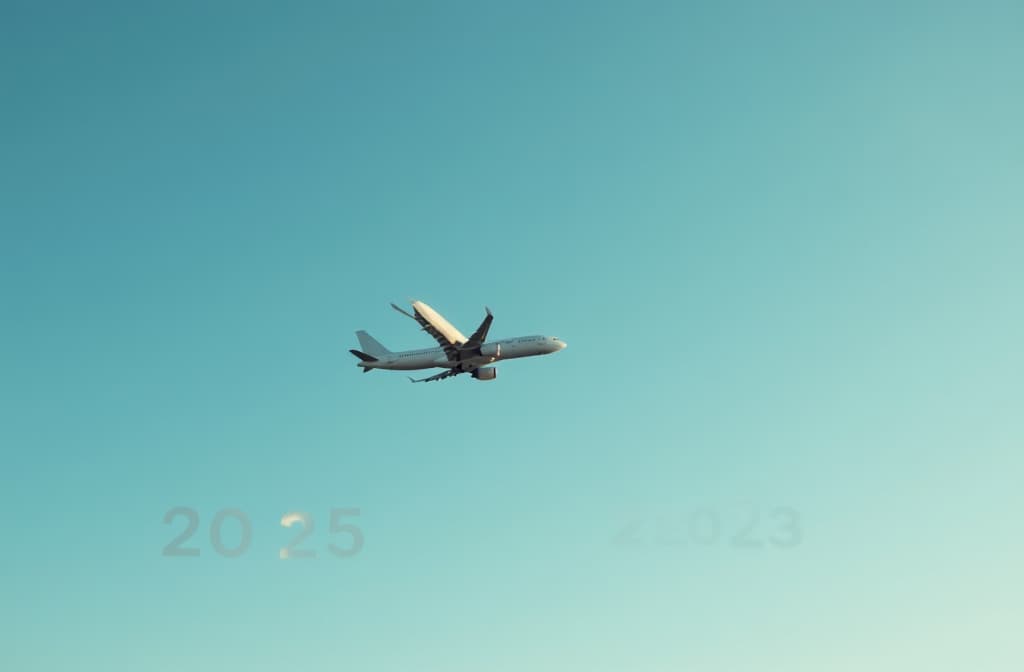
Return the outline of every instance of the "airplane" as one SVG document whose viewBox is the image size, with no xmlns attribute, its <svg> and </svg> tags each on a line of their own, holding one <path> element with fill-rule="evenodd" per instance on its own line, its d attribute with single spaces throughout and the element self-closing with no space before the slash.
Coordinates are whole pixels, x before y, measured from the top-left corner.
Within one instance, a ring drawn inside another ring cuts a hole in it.
<svg viewBox="0 0 1024 672">
<path fill-rule="evenodd" d="M 486 381 L 497 379 L 497 368 L 488 365 L 503 360 L 548 354 L 560 351 L 566 347 L 566 342 L 556 337 L 536 335 L 486 342 L 493 317 L 491 310 L 485 307 L 486 316 L 473 334 L 467 338 L 433 308 L 420 301 L 412 301 L 413 313 L 409 313 L 393 303 L 391 307 L 414 320 L 437 341 L 439 347 L 417 350 L 394 352 L 390 351 L 366 332 L 362 330 L 355 332 L 362 350 L 350 350 L 360 361 L 356 363 L 366 373 L 376 369 L 409 371 L 436 368 L 447 369 L 441 373 L 420 379 L 409 378 L 413 382 L 432 382 L 467 373 L 477 380 Z"/>
</svg>

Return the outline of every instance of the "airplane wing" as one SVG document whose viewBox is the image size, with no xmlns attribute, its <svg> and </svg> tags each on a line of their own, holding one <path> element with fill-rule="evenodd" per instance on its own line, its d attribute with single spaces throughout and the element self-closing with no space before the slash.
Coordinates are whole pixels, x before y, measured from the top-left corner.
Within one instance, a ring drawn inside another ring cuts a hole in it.
<svg viewBox="0 0 1024 672">
<path fill-rule="evenodd" d="M 450 361 L 458 361 L 459 346 L 467 342 L 466 337 L 438 313 L 426 304 L 419 301 L 413 301 L 414 314 L 410 314 L 393 303 L 391 304 L 394 309 L 415 320 L 421 325 L 422 329 L 431 335 L 441 347 Z"/>
<path fill-rule="evenodd" d="M 450 369 L 446 371 L 423 379 L 414 379 L 409 377 L 410 381 L 415 382 L 431 382 L 440 380 L 458 375 L 465 372 L 458 369 Z"/>
<path fill-rule="evenodd" d="M 485 307 L 486 315 L 484 319 L 476 330 L 464 345 L 465 348 L 478 348 L 483 344 L 487 337 L 493 318 L 491 311 Z"/>
</svg>

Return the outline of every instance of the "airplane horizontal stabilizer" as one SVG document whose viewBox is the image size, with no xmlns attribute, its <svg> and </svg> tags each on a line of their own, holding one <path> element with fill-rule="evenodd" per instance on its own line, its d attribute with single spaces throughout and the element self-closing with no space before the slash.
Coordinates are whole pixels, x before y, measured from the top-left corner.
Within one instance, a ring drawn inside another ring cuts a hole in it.
<svg viewBox="0 0 1024 672">
<path fill-rule="evenodd" d="M 364 362 L 374 362 L 379 361 L 378 358 L 372 356 L 363 352 L 353 349 L 349 349 L 350 353 L 354 355 Z"/>
</svg>

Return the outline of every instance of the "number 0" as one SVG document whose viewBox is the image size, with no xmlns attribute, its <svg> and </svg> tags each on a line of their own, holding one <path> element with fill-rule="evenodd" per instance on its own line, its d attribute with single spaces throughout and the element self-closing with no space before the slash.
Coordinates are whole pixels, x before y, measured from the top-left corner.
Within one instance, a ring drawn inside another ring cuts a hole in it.
<svg viewBox="0 0 1024 672">
<path fill-rule="evenodd" d="M 241 556 L 248 548 L 251 542 L 251 522 L 244 512 L 238 509 L 223 509 L 216 514 L 210 528 L 210 539 L 215 551 L 224 557 L 233 558 Z M 242 536 L 237 548 L 229 549 L 224 546 L 221 539 L 221 527 L 225 519 L 230 516 L 237 519 L 242 527 Z"/>
</svg>

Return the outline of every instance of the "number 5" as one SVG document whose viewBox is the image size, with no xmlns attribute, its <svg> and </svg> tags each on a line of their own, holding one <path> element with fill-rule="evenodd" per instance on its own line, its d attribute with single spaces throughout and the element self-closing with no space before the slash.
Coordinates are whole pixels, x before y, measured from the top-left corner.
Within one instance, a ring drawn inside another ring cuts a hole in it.
<svg viewBox="0 0 1024 672">
<path fill-rule="evenodd" d="M 360 508 L 332 508 L 330 515 L 330 533 L 348 533 L 352 538 L 351 546 L 343 548 L 330 543 L 329 551 L 337 557 L 350 557 L 359 553 L 364 543 L 364 538 L 362 532 L 358 526 L 351 524 L 343 524 L 341 518 L 345 516 L 360 516 Z"/>
</svg>

